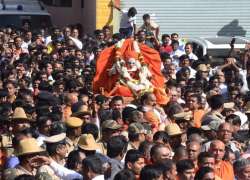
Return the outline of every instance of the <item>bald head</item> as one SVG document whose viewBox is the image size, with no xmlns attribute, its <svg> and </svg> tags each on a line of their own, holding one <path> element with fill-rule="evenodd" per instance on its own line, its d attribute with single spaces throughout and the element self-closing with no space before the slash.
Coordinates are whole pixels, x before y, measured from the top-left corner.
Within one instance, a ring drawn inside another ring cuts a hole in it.
<svg viewBox="0 0 250 180">
<path fill-rule="evenodd" d="M 220 146 L 225 148 L 225 144 L 220 140 L 213 140 L 210 145 L 210 149 L 211 147 L 215 147 Z"/>
<path fill-rule="evenodd" d="M 190 141 L 187 145 L 188 147 L 193 146 L 201 147 L 200 146 L 200 142 L 198 141 Z"/>
<path fill-rule="evenodd" d="M 218 139 L 222 141 L 226 144 L 231 140 L 232 136 L 233 129 L 231 124 L 226 122 L 224 123 L 223 123 L 219 126 L 217 136 L 218 134 Z"/>
<path fill-rule="evenodd" d="M 210 151 L 213 155 L 217 164 L 218 163 L 221 161 L 222 161 L 223 158 L 225 153 L 225 145 L 222 141 L 218 140 L 215 140 L 211 142 L 210 147 Z"/>
<path fill-rule="evenodd" d="M 157 162 L 161 162 L 165 159 L 170 159 L 171 155 L 171 150 L 166 146 L 162 144 L 158 144 L 154 146 L 153 146 L 150 152 L 150 154 L 151 158 L 154 163 Z"/>
<path fill-rule="evenodd" d="M 195 141 L 192 141 L 187 144 L 187 148 L 188 158 L 193 161 L 197 161 L 198 157 L 198 156 L 200 152 L 201 147 L 199 142 Z"/>
<path fill-rule="evenodd" d="M 202 142 L 202 138 L 198 133 L 194 133 L 192 134 L 188 137 L 188 141 L 191 142 L 191 141 L 195 141 L 201 144 Z"/>
</svg>

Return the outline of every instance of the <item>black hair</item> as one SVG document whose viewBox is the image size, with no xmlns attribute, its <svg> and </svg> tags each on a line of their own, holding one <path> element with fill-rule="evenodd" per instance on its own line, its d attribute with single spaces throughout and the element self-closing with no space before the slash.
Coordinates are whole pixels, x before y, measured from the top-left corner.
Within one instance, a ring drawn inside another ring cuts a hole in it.
<svg viewBox="0 0 250 180">
<path fill-rule="evenodd" d="M 140 140 L 139 139 L 139 134 L 137 133 L 133 133 L 129 132 L 128 137 L 130 142 L 131 141 L 132 142 Z"/>
<path fill-rule="evenodd" d="M 128 11 L 128 16 L 130 17 L 134 17 L 137 13 L 137 11 L 135 7 L 130 7 Z"/>
<path fill-rule="evenodd" d="M 143 103 L 149 98 L 152 93 L 151 92 L 147 92 L 143 94 L 140 99 L 141 103 L 141 104 L 145 104 Z"/>
<path fill-rule="evenodd" d="M 172 45 L 173 47 L 174 44 L 178 44 L 179 46 L 179 42 L 176 40 L 172 40 L 171 46 Z"/>
<path fill-rule="evenodd" d="M 203 162 L 205 158 L 214 158 L 213 154 L 212 154 L 208 152 L 201 152 L 198 156 L 198 164 L 204 163 Z"/>
<path fill-rule="evenodd" d="M 49 155 L 55 155 L 57 150 L 57 149 L 63 147 L 61 146 L 66 144 L 64 140 L 56 143 L 46 143 L 46 149 Z"/>
<path fill-rule="evenodd" d="M 170 55 L 166 52 L 161 52 L 160 54 L 161 60 L 170 59 Z"/>
<path fill-rule="evenodd" d="M 127 152 L 127 153 L 125 157 L 125 168 L 128 168 L 128 162 L 133 163 L 134 163 L 140 159 L 141 158 L 143 158 L 143 154 L 138 150 L 132 149 L 128 151 Z"/>
<path fill-rule="evenodd" d="M 82 167 L 92 171 L 97 174 L 103 174 L 102 162 L 100 158 L 99 157 L 95 155 L 92 155 L 87 157 L 83 160 L 82 165 L 84 166 Z"/>
<path fill-rule="evenodd" d="M 23 38 L 20 36 L 16 36 L 15 38 L 14 36 L 14 41 L 15 43 L 16 39 L 20 38 L 21 39 Z"/>
<path fill-rule="evenodd" d="M 174 160 L 168 159 L 164 159 L 162 162 L 158 163 L 155 164 L 157 168 L 158 167 L 163 173 L 163 174 L 171 170 L 175 164 L 173 161 Z"/>
<path fill-rule="evenodd" d="M 145 141 L 141 143 L 138 149 L 141 153 L 145 154 L 148 149 L 150 148 L 151 151 L 151 149 L 155 144 L 153 142 Z"/>
<path fill-rule="evenodd" d="M 227 122 L 231 123 L 233 125 L 241 125 L 241 120 L 239 116 L 234 114 L 231 114 L 227 116 L 225 120 Z"/>
<path fill-rule="evenodd" d="M 101 29 L 103 30 L 107 29 L 111 30 L 111 27 L 107 25 L 106 25 Z"/>
<path fill-rule="evenodd" d="M 176 33 L 172 33 L 171 35 L 171 39 L 173 36 L 178 36 L 178 37 L 180 36 Z"/>
<path fill-rule="evenodd" d="M 49 106 L 45 105 L 43 105 L 43 103 L 46 104 L 43 102 L 38 102 L 36 105 L 36 113 L 38 117 L 46 117 L 44 116 L 48 117 L 50 113 L 50 111 Z"/>
<path fill-rule="evenodd" d="M 190 127 L 186 130 L 188 131 L 186 132 L 188 137 L 192 135 L 193 134 L 197 134 L 201 136 L 202 132 L 203 131 L 199 128 L 195 127 Z"/>
<path fill-rule="evenodd" d="M 44 126 L 47 121 L 51 120 L 50 117 L 46 116 L 40 116 L 39 118 L 38 116 L 37 123 L 38 128 L 40 128 Z"/>
<path fill-rule="evenodd" d="M 223 159 L 223 160 L 228 161 L 230 161 L 230 154 L 234 154 L 236 159 L 237 159 L 237 153 L 234 152 L 231 148 L 226 146 L 225 149 L 225 153 Z"/>
<path fill-rule="evenodd" d="M 78 153 L 81 153 L 77 150 L 74 150 L 70 152 L 67 159 L 66 166 L 69 170 L 70 169 L 74 170 L 76 167 L 78 163 L 83 163 L 81 162 L 80 161 L 80 154 Z"/>
<path fill-rule="evenodd" d="M 191 70 L 187 67 L 183 67 L 176 73 L 181 72 L 179 73 L 184 73 L 185 71 L 189 71 L 190 74 Z"/>
<path fill-rule="evenodd" d="M 179 59 L 181 62 L 185 59 L 186 59 L 190 60 L 188 55 L 185 54 L 181 56 L 180 55 Z"/>
<path fill-rule="evenodd" d="M 194 179 L 195 180 L 199 180 L 203 179 L 206 174 L 211 172 L 215 172 L 214 171 L 212 168 L 208 167 L 201 167 L 196 173 Z"/>
<path fill-rule="evenodd" d="M 143 16 L 143 20 L 149 19 L 150 17 L 150 15 L 148 14 L 144 14 Z"/>
<path fill-rule="evenodd" d="M 111 104 L 115 102 L 116 101 L 122 101 L 124 103 L 123 97 L 121 96 L 114 96 L 111 100 Z"/>
<path fill-rule="evenodd" d="M 124 121 L 131 122 L 132 121 L 132 117 L 134 113 L 134 111 L 138 111 L 134 108 L 132 107 L 125 107 L 122 112 L 122 118 Z"/>
<path fill-rule="evenodd" d="M 185 47 L 188 45 L 192 46 L 190 47 L 193 48 L 193 44 L 191 42 L 187 42 L 185 45 Z"/>
<path fill-rule="evenodd" d="M 52 92 L 53 90 L 52 84 L 51 86 L 49 83 L 49 81 L 41 81 L 38 88 L 40 91 L 45 91 Z"/>
<path fill-rule="evenodd" d="M 94 31 L 94 35 L 97 36 L 102 33 L 103 33 L 103 31 L 99 29 L 98 29 Z"/>
<path fill-rule="evenodd" d="M 166 37 L 170 38 L 170 35 L 168 34 L 163 34 L 162 36 L 162 40 L 166 38 Z"/>
<path fill-rule="evenodd" d="M 126 152 L 128 143 L 127 142 L 124 136 L 118 135 L 120 136 L 115 136 L 111 137 L 107 143 L 107 156 L 111 157 L 109 158 L 114 158 L 121 154 Z"/>
<path fill-rule="evenodd" d="M 115 108 L 112 112 L 112 119 L 116 121 L 117 120 L 122 118 L 122 115 L 120 111 L 116 109 Z"/>
<path fill-rule="evenodd" d="M 6 90 L 6 86 L 9 84 L 11 84 L 15 87 L 13 88 L 17 88 L 17 83 L 14 81 L 9 80 L 7 81 L 2 85 L 5 87 Z"/>
<path fill-rule="evenodd" d="M 162 174 L 161 170 L 156 167 L 157 166 L 151 165 L 147 165 L 143 167 L 140 173 L 140 179 L 147 180 L 153 180 L 159 178 Z"/>
<path fill-rule="evenodd" d="M 165 143 L 168 143 L 169 142 L 169 138 L 168 134 L 164 131 L 157 131 L 153 136 L 153 141 L 161 140 Z"/>
<path fill-rule="evenodd" d="M 167 83 L 166 81 L 166 85 L 168 88 L 172 87 L 176 87 L 177 85 L 177 81 L 174 79 L 170 79 L 170 81 L 169 79 Z M 170 66 L 174 65 L 174 66 L 176 65 L 172 64 Z"/>
<path fill-rule="evenodd" d="M 88 123 L 84 125 L 82 129 L 82 134 L 92 134 L 95 140 L 97 140 L 99 133 L 99 131 L 97 125 L 90 123 Z"/>
<path fill-rule="evenodd" d="M 196 98 L 199 105 L 200 103 L 201 105 L 202 99 L 202 97 L 198 94 L 194 93 L 196 94 L 192 94 L 190 97 Z"/>
<path fill-rule="evenodd" d="M 195 167 L 193 162 L 191 161 L 193 160 L 186 159 L 178 161 L 176 165 L 177 169 L 177 172 L 181 174 L 186 170 L 193 169 Z"/>
<path fill-rule="evenodd" d="M 124 169 L 122 170 L 115 175 L 114 180 L 135 180 L 136 179 L 134 174 L 131 170 L 127 169 Z"/>
<path fill-rule="evenodd" d="M 208 100 L 208 103 L 212 109 L 213 110 L 219 109 L 219 108 L 223 107 L 224 103 L 224 99 L 222 95 L 213 95 L 215 96 L 211 96 Z"/>
</svg>

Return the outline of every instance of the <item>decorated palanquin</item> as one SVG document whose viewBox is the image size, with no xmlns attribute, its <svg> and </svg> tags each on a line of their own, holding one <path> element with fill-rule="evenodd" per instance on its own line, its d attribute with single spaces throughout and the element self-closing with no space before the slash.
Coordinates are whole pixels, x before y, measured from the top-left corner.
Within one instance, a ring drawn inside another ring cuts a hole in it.
<svg viewBox="0 0 250 180">
<path fill-rule="evenodd" d="M 103 93 L 108 96 L 114 96 L 119 95 L 125 97 L 139 97 L 146 92 L 153 92 L 156 96 L 157 100 L 159 104 L 166 104 L 169 99 L 164 89 L 164 77 L 161 72 L 161 61 L 159 53 L 155 50 L 151 48 L 132 39 L 123 40 L 123 39 L 113 46 L 102 51 L 97 61 L 96 68 L 96 74 L 94 78 L 93 85 L 93 89 L 95 93 Z"/>
</svg>

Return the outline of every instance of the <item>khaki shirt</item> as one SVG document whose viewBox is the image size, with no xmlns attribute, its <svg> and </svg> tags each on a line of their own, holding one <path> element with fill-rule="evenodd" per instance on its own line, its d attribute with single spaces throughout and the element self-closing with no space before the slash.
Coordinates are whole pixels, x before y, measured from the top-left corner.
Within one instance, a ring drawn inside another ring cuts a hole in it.
<svg viewBox="0 0 250 180">
<path fill-rule="evenodd" d="M 212 111 L 214 112 L 209 112 L 206 114 L 204 116 L 201 121 L 203 126 L 203 124 L 208 124 L 209 122 L 214 120 L 222 122 L 222 123 L 225 122 L 225 117 L 220 113 L 216 111 Z"/>
<path fill-rule="evenodd" d="M 73 141 L 67 137 L 66 138 L 66 144 L 68 152 L 68 154 L 72 151 L 77 149 L 78 145 L 79 138 L 77 138 Z"/>
</svg>

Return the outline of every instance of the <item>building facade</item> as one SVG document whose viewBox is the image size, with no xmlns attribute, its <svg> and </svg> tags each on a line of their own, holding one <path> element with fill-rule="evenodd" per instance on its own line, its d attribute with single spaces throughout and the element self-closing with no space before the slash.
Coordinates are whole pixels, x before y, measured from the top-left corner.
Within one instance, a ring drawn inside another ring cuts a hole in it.
<svg viewBox="0 0 250 180">
<path fill-rule="evenodd" d="M 161 33 L 168 33 L 177 32 L 184 37 L 198 37 L 222 35 L 231 36 L 241 36 L 250 37 L 250 23 L 249 19 L 250 15 L 250 0 L 211 0 L 207 1 L 203 0 L 153 0 L 155 1 L 147 0 L 112 0 L 123 9 L 127 9 L 133 6 L 137 8 L 138 14 L 138 19 L 137 23 L 139 27 L 142 23 L 142 15 L 146 13 L 152 15 L 152 17 L 160 26 Z M 116 33 L 119 28 L 119 21 L 120 17 L 118 11 L 111 8 L 110 5 L 111 0 L 46 0 L 49 1 L 53 1 L 57 2 L 64 1 L 71 1 L 73 7 L 46 6 L 52 15 L 52 19 L 56 25 L 60 26 L 71 23 L 72 24 L 80 22 L 88 33 L 93 32 L 94 29 L 101 28 L 105 25 L 110 25 Z"/>
</svg>

